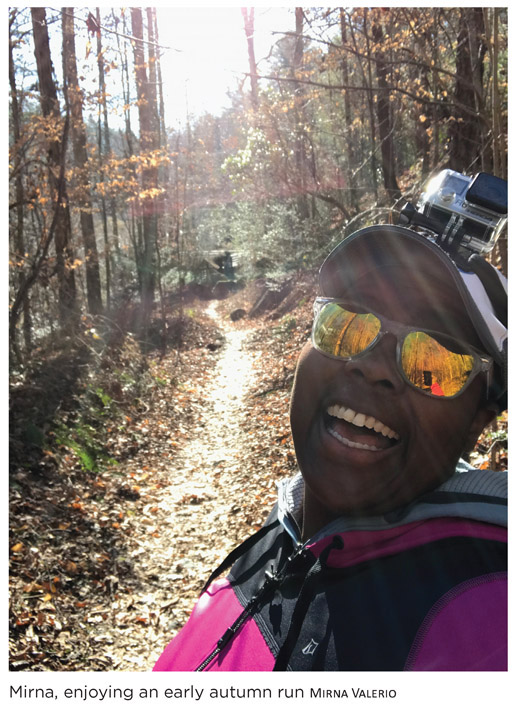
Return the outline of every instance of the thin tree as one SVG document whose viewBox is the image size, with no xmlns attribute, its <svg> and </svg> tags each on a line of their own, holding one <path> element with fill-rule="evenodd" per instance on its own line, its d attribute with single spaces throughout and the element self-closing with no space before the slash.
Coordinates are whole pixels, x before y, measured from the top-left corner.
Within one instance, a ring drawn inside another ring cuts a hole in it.
<svg viewBox="0 0 514 706">
<path fill-rule="evenodd" d="M 11 10 L 9 25 L 9 79 L 11 94 L 11 113 L 13 138 L 15 193 L 16 202 L 15 209 L 16 219 L 14 231 L 14 257 L 17 270 L 18 291 L 26 292 L 23 298 L 23 333 L 25 354 L 29 354 L 32 347 L 32 320 L 30 306 L 29 291 L 25 287 L 25 267 L 21 265 L 26 251 L 24 233 L 25 210 L 24 205 L 25 199 L 20 151 L 21 127 L 21 113 L 18 99 L 13 52 L 13 44 L 12 27 L 16 14 L 16 10 Z M 15 329 L 13 329 L 13 339 L 11 343 L 19 361 L 22 359 L 15 337 Z"/>
<path fill-rule="evenodd" d="M 254 7 L 248 8 L 241 8 L 244 24 L 244 29 L 246 38 L 250 73 L 251 99 L 251 103 L 254 111 L 257 111 L 259 106 L 257 69 L 254 46 Z"/>
<path fill-rule="evenodd" d="M 373 101 L 374 97 L 372 89 L 373 85 L 372 68 L 372 58 L 371 43 L 368 31 L 368 8 L 363 8 L 363 32 L 366 42 L 364 55 L 367 59 L 366 66 L 361 62 L 361 66 L 363 83 L 366 87 L 366 94 L 369 118 L 371 149 L 371 170 L 374 198 L 378 202 L 378 179 L 377 177 L 378 165 L 376 153 L 377 147 L 376 127 L 374 105 Z M 358 56 L 360 60 L 360 52 Z"/>
<path fill-rule="evenodd" d="M 164 145 L 165 133 L 161 131 L 161 124 L 158 107 L 158 60 L 156 51 L 157 33 L 156 9 L 148 6 L 147 11 L 148 42 L 149 86 L 151 127 L 154 147 L 162 149 Z M 167 327 L 164 294 L 162 282 L 162 264 L 160 248 L 160 240 L 162 236 L 162 218 L 157 218 L 155 244 L 155 277 L 160 301 L 162 325 L 162 355 L 166 350 Z M 167 183 L 166 175 L 162 181 Z M 162 85 L 161 87 L 161 99 L 162 97 Z"/>
<path fill-rule="evenodd" d="M 97 128 L 98 155 L 103 165 L 112 158 L 111 150 L 106 88 L 104 52 L 102 47 L 100 7 L 96 7 L 96 22 L 97 58 L 99 85 L 99 106 Z M 110 309 L 111 299 L 112 275 L 112 255 L 108 227 L 108 218 L 106 198 L 102 192 L 101 199 L 101 207 L 105 254 L 105 286 L 107 306 Z M 119 235 L 117 211 L 115 199 L 112 195 L 109 200 L 109 209 L 111 220 L 115 254 L 119 257 Z"/>
<path fill-rule="evenodd" d="M 141 278 L 142 327 L 146 330 L 148 325 L 154 301 L 156 260 L 157 219 L 155 196 L 158 180 L 157 167 L 149 157 L 151 152 L 156 148 L 155 115 L 154 103 L 156 92 L 150 85 L 147 75 L 144 50 L 142 13 L 140 8 L 131 8 L 132 33 L 134 38 L 133 47 L 140 131 L 140 150 L 149 165 L 142 168 L 142 196 L 141 200 L 144 244 L 144 254 Z"/>
<path fill-rule="evenodd" d="M 100 270 L 93 217 L 89 165 L 86 140 L 86 131 L 84 122 L 82 105 L 83 101 L 82 93 L 79 85 L 75 46 L 74 15 L 74 7 L 65 7 L 62 11 L 63 57 L 63 71 L 65 91 L 65 98 L 70 110 L 72 141 L 75 170 L 75 177 L 76 185 L 74 202 L 79 210 L 85 260 L 88 311 L 93 315 L 99 314 L 103 311 L 101 292 Z"/>
<path fill-rule="evenodd" d="M 116 31 L 117 47 L 121 62 L 121 84 L 124 107 L 123 111 L 125 127 L 124 134 L 124 154 L 128 161 L 132 178 L 136 180 L 136 165 L 131 159 L 135 154 L 135 148 L 131 117 L 131 86 L 128 54 L 126 41 L 122 45 L 120 39 L 120 33 Z M 132 202 L 129 212 L 129 218 L 127 226 L 129 237 L 133 250 L 139 289 L 142 290 L 143 252 L 143 232 L 141 220 L 136 218 L 136 211 L 134 202 Z M 121 36 L 126 36 L 128 31 L 126 12 L 122 11 L 120 20 L 113 9 L 112 16 L 114 25 L 116 29 L 121 20 L 122 28 Z"/>
<path fill-rule="evenodd" d="M 155 54 L 157 82 L 159 102 L 159 123 L 160 137 L 159 139 L 161 146 L 166 146 L 166 140 L 165 115 L 163 84 L 162 78 L 161 57 L 159 49 Z M 157 48 L 159 45 L 159 36 L 157 18 L 155 8 L 153 8 L 154 29 L 155 41 Z M 164 183 L 167 183 L 168 179 L 164 178 Z"/>
<path fill-rule="evenodd" d="M 68 200 L 65 184 L 59 182 L 59 177 L 65 158 L 63 141 L 56 136 L 49 138 L 47 152 L 49 178 L 54 206 L 56 213 L 54 233 L 56 256 L 56 272 L 59 284 L 59 321 L 63 328 L 74 322 L 77 314 L 75 274 L 73 266 L 74 259 L 71 238 L 71 225 Z M 45 7 L 32 7 L 31 11 L 35 53 L 42 114 L 49 121 L 59 124 L 62 119 L 53 72 Z"/>
<path fill-rule="evenodd" d="M 297 207 L 300 218 L 306 221 L 309 217 L 309 206 L 307 198 L 306 150 L 305 115 L 305 100 L 303 83 L 294 81 L 294 139 L 293 146 L 298 194 L 297 199 Z M 303 23 L 304 16 L 302 7 L 295 7 L 295 39 L 292 63 L 292 75 L 294 79 L 300 78 L 303 65 L 304 55 Z"/>
<path fill-rule="evenodd" d="M 358 194 L 355 183 L 355 172 L 357 164 L 356 159 L 356 152 L 352 127 L 353 117 L 352 103 L 350 99 L 350 94 L 348 88 L 343 88 L 344 113 L 344 117 L 346 132 L 346 143 L 347 149 L 349 197 L 351 208 L 355 211 L 359 209 Z M 347 24 L 346 11 L 340 7 L 340 21 L 342 53 L 341 58 L 341 71 L 343 86 L 349 87 L 349 77 L 348 56 L 346 51 L 347 39 Z"/>
<path fill-rule="evenodd" d="M 394 134 L 391 113 L 391 93 L 388 78 L 389 71 L 384 53 L 380 47 L 384 39 L 384 32 L 381 22 L 377 20 L 372 23 L 372 33 L 375 46 L 374 56 L 376 66 L 377 82 L 379 90 L 376 102 L 376 109 L 382 161 L 382 170 L 385 190 L 391 199 L 397 199 L 402 195 L 396 179 L 396 159 L 394 145 Z"/>
<path fill-rule="evenodd" d="M 157 88 L 157 62 L 155 38 L 155 8 L 149 7 L 146 8 L 147 20 L 148 44 L 148 93 L 150 120 L 150 127 L 152 139 L 151 141 L 154 148 L 162 146 L 160 130 L 160 124 L 158 111 Z"/>
</svg>

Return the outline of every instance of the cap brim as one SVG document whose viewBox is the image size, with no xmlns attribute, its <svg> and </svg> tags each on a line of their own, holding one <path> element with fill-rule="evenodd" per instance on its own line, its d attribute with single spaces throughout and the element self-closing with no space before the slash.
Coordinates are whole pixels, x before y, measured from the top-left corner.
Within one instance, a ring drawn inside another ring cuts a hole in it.
<svg viewBox="0 0 514 706">
<path fill-rule="evenodd" d="M 321 292 L 324 296 L 335 297 L 351 288 L 352 284 L 369 272 L 388 267 L 405 265 L 406 271 L 411 273 L 416 282 L 427 280 L 428 284 L 433 283 L 434 278 L 446 281 L 450 278 L 466 306 L 464 287 L 458 269 L 441 248 L 420 234 L 400 226 L 376 225 L 357 231 L 343 240 L 329 255 L 320 268 L 319 279 Z"/>
</svg>

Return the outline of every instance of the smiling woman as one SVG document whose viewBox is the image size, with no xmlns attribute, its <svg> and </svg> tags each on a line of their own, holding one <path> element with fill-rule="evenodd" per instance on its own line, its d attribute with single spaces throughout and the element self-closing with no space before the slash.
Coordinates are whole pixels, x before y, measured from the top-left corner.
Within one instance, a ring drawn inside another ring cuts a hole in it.
<svg viewBox="0 0 514 706">
<path fill-rule="evenodd" d="M 278 503 L 263 528 L 234 550 L 210 577 L 188 624 L 168 646 L 156 664 L 155 670 L 283 671 L 287 670 L 424 671 L 506 670 L 506 475 L 473 469 L 461 459 L 505 402 L 505 345 L 507 332 L 488 299 L 470 297 L 469 282 L 448 255 L 433 242 L 403 227 L 374 226 L 349 236 L 330 254 L 320 270 L 321 300 L 316 308 L 313 336 L 300 353 L 291 399 L 290 421 L 300 474 L 281 483 Z M 229 577 L 213 581 L 233 564 Z M 417 345 L 409 345 L 414 331 Z"/>
<path fill-rule="evenodd" d="M 444 158 L 465 176 L 478 164 L 493 164 L 499 176 L 506 175 L 507 8 L 395 7 L 186 8 L 9 8 L 10 156 L 10 341 L 13 392 L 20 391 L 12 433 L 15 513 L 11 561 L 16 595 L 11 616 L 13 668 L 75 667 L 62 622 L 37 610 L 33 592 L 24 589 L 34 527 L 24 514 L 28 498 L 35 522 L 46 469 L 54 466 L 62 484 L 48 485 L 49 507 L 83 513 L 86 496 L 101 519 L 83 531 L 79 556 L 63 557 L 68 605 L 88 611 L 79 577 L 82 557 L 90 568 L 106 603 L 130 572 L 118 559 L 118 533 L 129 535 L 139 513 L 110 518 L 97 508 L 97 491 L 60 503 L 56 488 L 71 490 L 67 471 L 82 464 L 88 473 L 114 450 L 126 479 L 131 469 L 150 477 L 146 440 L 158 467 L 179 496 L 161 509 L 183 542 L 177 545 L 162 536 L 146 578 L 183 597 L 204 580 L 205 567 L 231 548 L 232 514 L 256 531 L 272 494 L 271 472 L 285 473 L 297 458 L 299 474 L 280 485 L 278 503 L 265 528 L 229 555 L 223 571 L 236 559 L 229 578 L 208 584 L 188 625 L 158 663 L 158 669 L 215 670 L 457 669 L 503 668 L 505 475 L 471 469 L 463 459 L 485 424 L 506 406 L 506 332 L 504 280 L 480 257 L 485 286 L 469 260 L 455 259 L 414 231 L 383 226 L 346 237 L 322 266 L 314 335 L 299 357 L 290 413 L 296 456 L 282 427 L 261 452 L 252 430 L 272 432 L 277 415 L 260 414 L 237 377 L 251 381 L 247 368 L 226 357 L 242 340 L 228 335 L 215 396 L 196 401 L 197 382 L 183 390 L 174 372 L 175 357 L 197 370 L 196 357 L 181 356 L 189 334 L 183 317 L 193 298 L 227 297 L 227 304 L 257 277 L 276 280 L 255 304 L 249 317 L 292 288 L 276 313 L 294 309 L 298 281 L 353 224 L 388 218 L 399 193 L 417 191 L 421 175 L 431 173 Z M 469 181 L 470 209 L 456 205 L 467 177 L 450 179 L 439 196 L 430 186 L 423 203 L 435 213 L 453 203 L 452 217 L 445 210 L 440 241 L 455 248 L 468 242 L 504 245 L 505 199 L 482 193 L 503 184 L 493 179 Z M 153 425 L 122 413 L 122 424 L 102 425 L 109 408 L 128 397 L 139 415 L 146 414 L 139 364 L 158 351 L 166 360 L 166 401 L 161 380 L 150 386 Z M 126 643 L 107 653 L 68 629 L 83 666 L 110 668 Z M 68 395 L 59 387 L 39 409 L 30 396 L 39 380 L 42 400 L 62 356 L 73 366 Z M 179 454 L 184 435 L 155 447 L 153 436 L 194 425 L 199 440 Z M 60 562 L 66 530 L 56 517 L 55 533 L 39 532 L 40 541 Z M 153 538 L 157 538 L 156 505 L 145 502 L 139 490 L 122 487 L 117 498 L 145 504 Z M 79 424 L 69 405 L 85 410 L 92 396 L 97 429 Z M 280 386 L 290 382 L 289 351 L 272 362 Z M 27 576 L 33 586 L 55 586 L 51 559 L 42 575 Z M 124 662 L 141 666 L 139 631 Z M 211 486 L 204 498 L 191 485 L 193 469 Z M 308 336 L 294 311 L 283 328 Z M 230 483 L 215 483 L 221 460 L 231 469 Z M 196 524 L 198 506 L 215 508 L 206 525 Z M 164 628 L 171 633 L 182 624 L 185 603 Z M 130 382 L 114 367 L 130 355 Z M 97 392 L 89 384 L 106 373 L 113 378 Z M 498 610 L 488 624 L 479 610 L 485 603 Z M 436 615 L 436 643 L 445 646 L 438 654 L 428 639 Z M 485 226 L 479 219 L 490 208 L 502 211 Z M 188 585 L 180 574 L 182 553 L 187 554 Z M 208 404 L 216 417 L 213 424 L 201 425 Z M 273 384 L 265 403 L 286 395 Z M 88 617 L 75 612 L 72 618 L 88 632 Z M 242 403 L 248 427 L 235 422 Z M 217 338 L 203 352 L 218 350 Z"/>
</svg>

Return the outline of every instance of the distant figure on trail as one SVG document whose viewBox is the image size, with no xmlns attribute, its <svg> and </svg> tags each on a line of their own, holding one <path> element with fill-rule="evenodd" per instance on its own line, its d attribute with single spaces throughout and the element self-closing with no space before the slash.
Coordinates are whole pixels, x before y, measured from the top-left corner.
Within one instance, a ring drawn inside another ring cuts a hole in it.
<svg viewBox="0 0 514 706">
<path fill-rule="evenodd" d="M 158 671 L 486 671 L 507 669 L 506 510 L 506 473 L 474 469 L 463 458 L 472 449 L 484 428 L 506 407 L 506 279 L 486 261 L 475 269 L 452 257 L 433 240 L 406 227 L 378 225 L 366 228 L 344 239 L 321 265 L 312 336 L 300 353 L 291 400 L 290 418 L 299 474 L 278 484 L 278 501 L 264 527 L 236 548 L 210 577 L 186 626 L 167 646 L 154 668 Z M 217 578 L 231 568 L 227 578 Z"/>
</svg>

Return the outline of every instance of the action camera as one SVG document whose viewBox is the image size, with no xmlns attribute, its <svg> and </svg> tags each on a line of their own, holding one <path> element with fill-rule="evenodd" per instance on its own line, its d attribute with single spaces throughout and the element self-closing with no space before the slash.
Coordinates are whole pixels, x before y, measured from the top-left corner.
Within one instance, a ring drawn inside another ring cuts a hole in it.
<svg viewBox="0 0 514 706">
<path fill-rule="evenodd" d="M 463 248 L 481 255 L 491 251 L 507 224 L 507 181 L 483 172 L 470 177 L 449 169 L 445 169 L 429 182 L 417 205 L 417 210 L 431 221 L 433 228 L 438 235 L 438 243 L 449 251 Z"/>
</svg>

